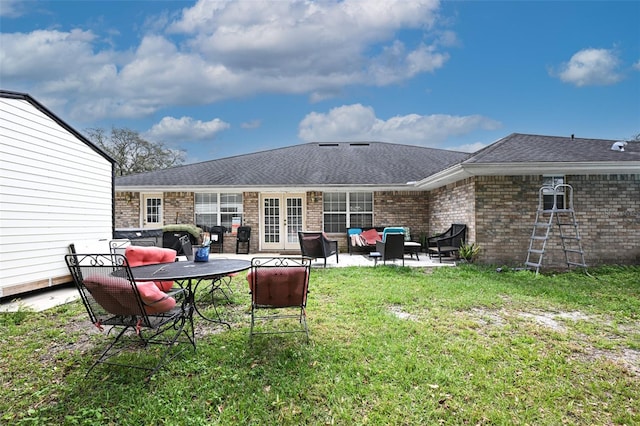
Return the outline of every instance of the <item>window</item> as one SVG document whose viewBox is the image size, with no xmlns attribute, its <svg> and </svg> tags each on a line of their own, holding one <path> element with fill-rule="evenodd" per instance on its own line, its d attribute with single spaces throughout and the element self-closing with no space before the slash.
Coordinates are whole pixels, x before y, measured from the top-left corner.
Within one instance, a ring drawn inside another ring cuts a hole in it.
<svg viewBox="0 0 640 426">
<path fill-rule="evenodd" d="M 564 184 L 564 176 L 543 176 L 543 210 L 551 210 L 554 205 L 554 188 L 558 185 Z M 556 208 L 560 209 L 564 209 L 565 203 L 565 195 L 564 186 L 555 191 L 556 203 Z"/>
<path fill-rule="evenodd" d="M 323 208 L 324 232 L 344 233 L 348 227 L 369 227 L 373 226 L 373 194 L 369 192 L 337 193 L 328 192 L 323 194 Z"/>
<path fill-rule="evenodd" d="M 234 218 L 242 224 L 243 208 L 243 199 L 241 193 L 195 193 L 195 207 L 196 225 L 208 227 L 215 226 L 224 226 L 227 233 L 231 231 Z"/>
</svg>

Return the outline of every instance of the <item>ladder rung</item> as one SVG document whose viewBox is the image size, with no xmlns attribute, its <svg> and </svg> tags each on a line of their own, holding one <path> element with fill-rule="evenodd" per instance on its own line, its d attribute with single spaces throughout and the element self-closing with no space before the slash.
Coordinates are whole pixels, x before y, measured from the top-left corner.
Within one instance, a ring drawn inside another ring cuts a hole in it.
<svg viewBox="0 0 640 426">
<path fill-rule="evenodd" d="M 577 227 L 577 225 L 573 223 L 557 223 L 558 226 L 572 226 Z"/>
<path fill-rule="evenodd" d="M 534 226 L 539 227 L 550 227 L 551 225 L 547 223 L 546 223 L 538 222 L 540 223 L 535 223 Z"/>
<path fill-rule="evenodd" d="M 526 266 L 530 266 L 538 268 L 542 265 L 541 264 L 530 262 L 525 262 L 525 263 Z"/>
<path fill-rule="evenodd" d="M 531 239 L 534 240 L 545 240 L 548 238 L 545 236 L 532 236 Z"/>
<path fill-rule="evenodd" d="M 568 265 L 584 267 L 585 269 L 587 266 L 587 265 L 583 263 L 569 262 L 567 262 Z"/>
<path fill-rule="evenodd" d="M 561 238 L 567 240 L 571 240 L 580 241 L 581 239 L 580 237 L 570 236 L 561 236 Z"/>
<path fill-rule="evenodd" d="M 573 253 L 577 253 L 584 254 L 582 250 L 576 249 L 566 249 L 563 251 Z"/>
<path fill-rule="evenodd" d="M 544 250 L 530 249 L 528 251 L 529 253 L 542 254 L 544 253 Z"/>
</svg>

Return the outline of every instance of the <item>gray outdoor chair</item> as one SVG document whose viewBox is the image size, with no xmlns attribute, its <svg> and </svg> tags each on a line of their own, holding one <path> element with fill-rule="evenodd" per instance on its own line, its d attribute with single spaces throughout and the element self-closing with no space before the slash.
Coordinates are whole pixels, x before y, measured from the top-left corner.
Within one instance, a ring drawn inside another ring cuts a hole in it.
<svg viewBox="0 0 640 426">
<path fill-rule="evenodd" d="M 300 246 L 302 256 L 312 259 L 324 258 L 324 266 L 326 268 L 327 258 L 335 254 L 336 258 L 336 263 L 338 263 L 338 245 L 337 241 L 329 240 L 326 238 L 322 232 L 298 232 L 298 235 Z"/>
<path fill-rule="evenodd" d="M 384 264 L 386 264 L 386 260 L 402 259 L 402 266 L 404 266 L 404 255 L 405 251 L 404 244 L 404 234 L 398 233 L 391 233 L 385 235 L 384 241 L 376 241 L 376 251 L 380 253 Z"/>
</svg>

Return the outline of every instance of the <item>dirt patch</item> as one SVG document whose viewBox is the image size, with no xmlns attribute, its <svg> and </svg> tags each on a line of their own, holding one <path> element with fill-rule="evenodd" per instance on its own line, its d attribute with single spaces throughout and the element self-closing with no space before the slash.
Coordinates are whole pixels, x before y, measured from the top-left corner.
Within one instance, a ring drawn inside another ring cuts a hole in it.
<svg viewBox="0 0 640 426">
<path fill-rule="evenodd" d="M 416 321 L 417 317 L 414 315 L 407 312 L 403 311 L 402 307 L 397 305 L 395 306 L 391 306 L 389 307 L 389 311 L 395 316 L 400 319 L 405 320 L 411 320 Z"/>
<path fill-rule="evenodd" d="M 513 317 L 529 321 L 558 333 L 565 333 L 570 331 L 571 322 L 584 321 L 595 323 L 604 327 L 610 325 L 611 321 L 584 314 L 578 311 L 557 312 L 541 311 L 528 312 L 520 311 L 512 312 L 505 309 L 497 310 L 475 308 L 468 311 L 473 318 L 481 327 L 479 332 L 484 332 L 487 327 L 503 327 L 509 324 Z M 634 349 L 623 347 L 613 350 L 603 350 L 594 347 L 585 335 L 577 333 L 579 340 L 575 342 L 582 350 L 573 357 L 582 360 L 590 360 L 603 359 L 623 367 L 632 375 L 640 377 L 640 351 Z M 634 327 L 620 327 L 621 329 L 633 332 Z"/>
</svg>

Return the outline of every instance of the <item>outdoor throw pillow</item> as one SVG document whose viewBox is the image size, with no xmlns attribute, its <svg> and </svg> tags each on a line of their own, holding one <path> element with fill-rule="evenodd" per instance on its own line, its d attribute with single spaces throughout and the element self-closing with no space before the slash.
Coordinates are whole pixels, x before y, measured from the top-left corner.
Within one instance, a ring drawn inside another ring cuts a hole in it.
<svg viewBox="0 0 640 426">
<path fill-rule="evenodd" d="M 368 229 L 370 230 L 363 231 L 361 235 L 365 240 L 368 245 L 375 245 L 376 241 L 380 241 L 381 239 L 378 233 L 375 229 Z"/>
<path fill-rule="evenodd" d="M 158 247 L 132 246 L 126 247 L 125 256 L 128 262 L 131 267 L 154 264 L 174 262 L 177 254 L 175 250 Z M 173 286 L 173 281 L 155 281 L 156 284 L 161 291 L 169 291 Z"/>
</svg>

